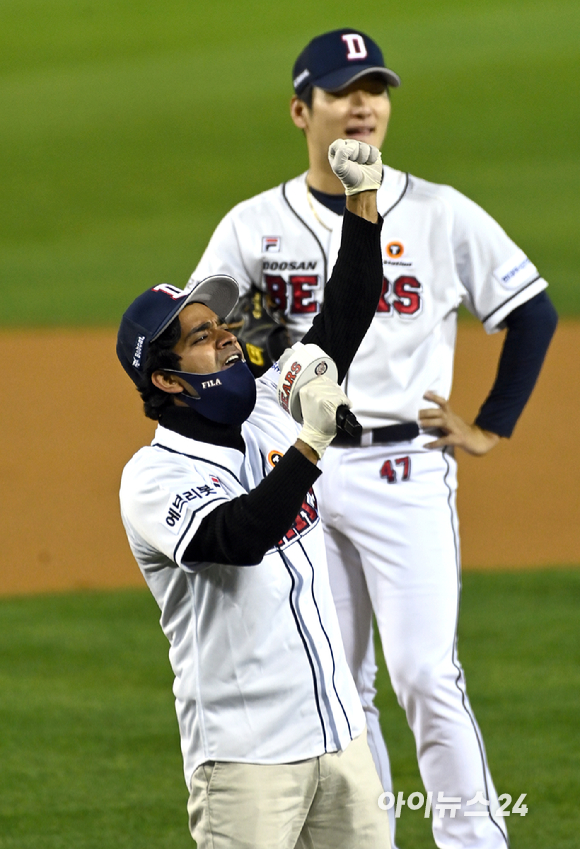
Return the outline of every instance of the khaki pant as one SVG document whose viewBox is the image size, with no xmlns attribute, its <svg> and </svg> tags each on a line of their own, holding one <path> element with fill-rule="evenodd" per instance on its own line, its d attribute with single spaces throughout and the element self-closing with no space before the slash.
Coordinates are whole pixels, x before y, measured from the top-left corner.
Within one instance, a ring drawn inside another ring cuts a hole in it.
<svg viewBox="0 0 580 849">
<path fill-rule="evenodd" d="M 199 767 L 193 775 L 188 809 L 191 833 L 199 849 L 390 849 L 388 814 L 379 808 L 378 799 L 383 791 L 367 744 L 365 732 L 353 741 L 343 752 L 328 754 L 296 763 L 272 765 L 214 762 L 208 762 Z"/>
</svg>

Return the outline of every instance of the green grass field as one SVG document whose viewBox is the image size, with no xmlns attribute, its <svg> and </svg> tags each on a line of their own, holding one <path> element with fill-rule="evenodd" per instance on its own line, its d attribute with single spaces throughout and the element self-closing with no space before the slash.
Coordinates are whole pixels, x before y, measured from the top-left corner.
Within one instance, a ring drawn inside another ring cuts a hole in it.
<svg viewBox="0 0 580 849">
<path fill-rule="evenodd" d="M 0 325 L 116 324 L 127 303 L 147 286 L 163 281 L 184 285 L 219 217 L 235 202 L 298 173 L 306 167 L 304 140 L 288 119 L 291 66 L 309 37 L 334 26 L 357 26 L 372 33 L 383 46 L 388 63 L 400 73 L 404 85 L 393 93 L 393 117 L 383 156 L 390 164 L 436 181 L 452 183 L 486 207 L 531 256 L 551 285 L 551 294 L 561 314 L 576 315 L 580 310 L 580 289 L 575 282 L 580 260 L 579 220 L 580 168 L 579 158 L 580 6 L 576 0 L 489 0 L 483 5 L 460 0 L 412 0 L 359 7 L 341 0 L 331 4 L 301 0 L 288 4 L 248 0 L 240 6 L 221 0 L 202 5 L 179 0 L 157 3 L 145 0 L 3 0 L 0 11 L 0 245 Z"/>
<path fill-rule="evenodd" d="M 172 677 L 167 657 L 167 644 L 158 624 L 158 610 L 147 590 L 0 599 L 0 849 L 151 849 L 185 849 L 192 846 L 185 814 L 186 797 L 171 690 Z M 515 798 L 526 792 L 527 816 L 510 816 L 511 849 L 577 849 L 580 823 L 577 800 L 580 789 L 580 755 L 577 744 L 580 715 L 580 570 L 554 570 L 465 574 L 460 633 L 460 656 L 465 667 L 471 699 L 485 738 L 491 767 L 499 791 Z M 385 735 L 390 747 L 396 789 L 406 796 L 422 789 L 416 766 L 412 737 L 382 669 L 379 678 L 379 698 Z M 426 849 L 433 846 L 429 823 L 420 812 L 404 810 L 398 824 L 400 849 Z"/>
<path fill-rule="evenodd" d="M 488 209 L 532 258 L 550 284 L 550 293 L 561 315 L 580 314 L 579 159 L 580 5 L 576 0 L 489 0 L 483 5 L 461 0 L 422 0 L 354 6 L 346 0 L 232 3 L 219 0 L 202 5 L 180 0 L 2 0 L 0 18 L 0 327 L 114 325 L 133 296 L 161 280 L 183 286 L 220 217 L 237 201 L 294 175 L 307 167 L 303 139 L 288 118 L 291 67 L 297 54 L 311 36 L 333 27 L 358 26 L 378 39 L 404 83 L 393 95 L 393 116 L 383 155 L 389 164 L 435 181 L 451 183 Z M 166 647 L 153 598 L 146 591 L 0 598 L 0 849 L 184 849 L 191 846 L 185 815 L 186 802 Z M 575 849 L 580 831 L 579 792 L 580 570 L 466 574 L 459 650 L 499 791 L 516 797 L 527 792 L 528 816 L 509 818 L 512 849 Z M 421 791 L 411 734 L 381 669 L 379 699 L 398 792 Z M 432 848 L 429 822 L 405 808 L 398 825 L 400 849 Z"/>
</svg>

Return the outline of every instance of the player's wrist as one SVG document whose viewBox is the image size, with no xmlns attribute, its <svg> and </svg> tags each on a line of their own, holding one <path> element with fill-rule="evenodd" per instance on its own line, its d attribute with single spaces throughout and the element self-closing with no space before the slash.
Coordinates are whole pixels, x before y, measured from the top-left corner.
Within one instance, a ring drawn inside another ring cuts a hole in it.
<svg viewBox="0 0 580 849">
<path fill-rule="evenodd" d="M 315 465 L 317 465 L 320 458 L 319 454 L 307 443 L 299 437 L 295 443 L 294 446 L 305 458 Z"/>
<path fill-rule="evenodd" d="M 347 193 L 346 202 L 346 209 L 350 212 L 359 216 L 367 220 L 372 223 L 378 223 L 378 212 L 376 200 L 376 190 L 370 190 L 348 195 Z"/>
<path fill-rule="evenodd" d="M 478 427 L 481 437 L 481 439 L 484 445 L 486 453 L 498 444 L 501 438 L 500 436 L 494 432 Z"/>
<path fill-rule="evenodd" d="M 330 431 L 324 430 L 306 421 L 298 435 L 298 439 L 311 448 L 317 455 L 319 459 L 323 456 L 326 449 L 336 435 L 336 426 Z"/>
</svg>

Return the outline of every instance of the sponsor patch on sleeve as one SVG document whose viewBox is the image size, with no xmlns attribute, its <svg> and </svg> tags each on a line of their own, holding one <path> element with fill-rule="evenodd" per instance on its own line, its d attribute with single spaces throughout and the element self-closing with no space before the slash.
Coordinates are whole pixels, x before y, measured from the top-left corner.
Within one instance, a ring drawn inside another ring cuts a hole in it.
<svg viewBox="0 0 580 849">
<path fill-rule="evenodd" d="M 166 514 L 164 519 L 164 523 L 167 528 L 174 533 L 178 532 L 183 519 L 187 512 L 186 508 L 192 502 L 196 502 L 200 507 L 200 501 L 215 493 L 217 488 L 221 489 L 221 484 L 218 477 L 211 475 L 211 485 L 208 484 L 195 487 L 180 493 L 174 493 L 170 496 Z"/>
<path fill-rule="evenodd" d="M 493 275 L 504 288 L 511 290 L 517 289 L 522 285 L 528 282 L 531 278 L 537 274 L 537 270 L 530 260 L 522 251 L 519 251 L 508 260 L 494 270 Z"/>
</svg>

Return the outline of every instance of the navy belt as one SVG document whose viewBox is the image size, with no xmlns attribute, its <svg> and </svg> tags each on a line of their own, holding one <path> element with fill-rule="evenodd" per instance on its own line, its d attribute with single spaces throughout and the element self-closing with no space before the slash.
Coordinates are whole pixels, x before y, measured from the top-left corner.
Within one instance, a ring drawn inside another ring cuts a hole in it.
<svg viewBox="0 0 580 849">
<path fill-rule="evenodd" d="M 413 439 L 419 435 L 419 425 L 415 422 L 404 422 L 370 430 L 371 438 L 371 444 L 384 444 L 408 441 Z M 361 434 L 354 437 L 349 435 L 340 429 L 331 444 L 332 447 L 356 447 L 361 445 Z"/>
</svg>

